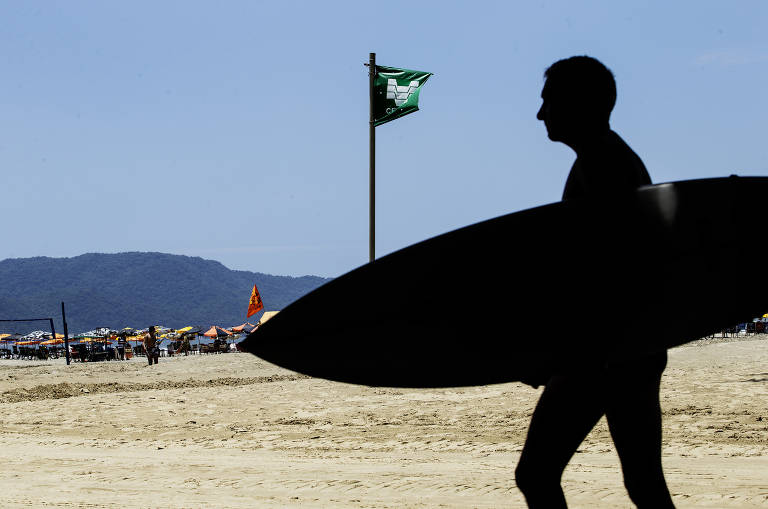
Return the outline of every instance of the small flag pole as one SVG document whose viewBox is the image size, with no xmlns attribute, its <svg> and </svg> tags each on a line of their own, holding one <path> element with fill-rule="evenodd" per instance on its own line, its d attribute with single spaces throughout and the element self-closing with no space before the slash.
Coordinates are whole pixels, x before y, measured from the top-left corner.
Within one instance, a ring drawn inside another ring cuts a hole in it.
<svg viewBox="0 0 768 509">
<path fill-rule="evenodd" d="M 375 137 L 374 114 L 374 85 L 376 74 L 376 53 L 370 53 L 368 66 L 369 68 L 369 94 L 370 98 L 369 143 L 369 261 L 372 262 L 375 258 Z"/>
</svg>

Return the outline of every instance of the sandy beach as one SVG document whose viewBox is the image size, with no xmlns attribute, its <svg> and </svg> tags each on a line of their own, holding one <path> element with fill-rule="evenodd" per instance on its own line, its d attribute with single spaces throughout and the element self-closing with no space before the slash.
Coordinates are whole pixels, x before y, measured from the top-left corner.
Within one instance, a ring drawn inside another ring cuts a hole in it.
<svg viewBox="0 0 768 509">
<path fill-rule="evenodd" d="M 532 410 L 540 391 L 518 383 L 457 389 L 423 390 L 378 389 L 335 383 L 291 373 L 244 353 L 165 358 L 157 366 L 147 367 L 143 360 L 65 365 L 64 361 L 0 361 L 0 481 L 3 507 L 131 508 L 160 507 L 355 507 L 526 507 L 513 476 Z M 768 507 L 768 337 L 754 336 L 743 340 L 700 344 L 672 349 L 662 385 L 664 420 L 664 465 L 677 507 Z M 570 507 L 631 507 L 622 483 L 619 465 L 604 420 L 590 434 L 564 474 L 563 483 Z"/>
</svg>

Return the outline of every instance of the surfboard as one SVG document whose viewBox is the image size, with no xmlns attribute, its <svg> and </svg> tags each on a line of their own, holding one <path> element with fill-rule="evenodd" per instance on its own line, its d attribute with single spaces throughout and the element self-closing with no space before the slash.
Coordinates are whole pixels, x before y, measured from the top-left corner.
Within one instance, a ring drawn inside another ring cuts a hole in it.
<svg viewBox="0 0 768 509">
<path fill-rule="evenodd" d="M 559 202 L 498 217 L 434 237 L 385 256 L 337 278 L 292 303 L 245 339 L 244 349 L 272 363 L 316 377 L 371 386 L 412 387 L 454 387 L 518 381 L 541 384 L 552 372 L 585 370 L 609 362 L 619 362 L 686 343 L 768 312 L 768 295 L 759 280 L 766 265 L 768 177 L 732 177 L 654 184 L 623 195 Z"/>
</svg>

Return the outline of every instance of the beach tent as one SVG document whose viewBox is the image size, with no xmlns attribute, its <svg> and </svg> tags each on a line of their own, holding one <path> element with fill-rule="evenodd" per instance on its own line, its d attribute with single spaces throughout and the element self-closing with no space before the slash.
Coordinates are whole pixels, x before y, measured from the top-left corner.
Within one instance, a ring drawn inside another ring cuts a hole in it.
<svg viewBox="0 0 768 509">
<path fill-rule="evenodd" d="M 279 311 L 265 311 L 258 323 L 259 326 L 264 324 L 265 323 L 270 319 L 275 316 L 278 312 Z"/>
</svg>

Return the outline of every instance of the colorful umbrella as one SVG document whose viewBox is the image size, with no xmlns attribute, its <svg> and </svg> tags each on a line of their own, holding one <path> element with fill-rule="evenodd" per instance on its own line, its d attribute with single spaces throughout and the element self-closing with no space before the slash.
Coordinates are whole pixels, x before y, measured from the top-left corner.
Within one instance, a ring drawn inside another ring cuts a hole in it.
<svg viewBox="0 0 768 509">
<path fill-rule="evenodd" d="M 253 331 L 256 327 L 255 324 L 252 324 L 248 322 L 238 326 L 232 327 L 232 331 L 239 332 L 244 332 L 249 333 Z"/>
<path fill-rule="evenodd" d="M 112 344 L 112 340 L 106 340 L 105 338 L 93 337 L 85 337 L 81 339 L 78 340 L 82 343 L 101 343 Z"/>
<path fill-rule="evenodd" d="M 58 338 L 54 339 L 51 339 L 44 341 L 41 342 L 40 345 L 53 345 L 62 344 L 64 343 L 64 339 Z"/>
<path fill-rule="evenodd" d="M 209 330 L 202 334 L 204 336 L 213 338 L 218 337 L 227 337 L 233 334 L 229 331 L 217 326 L 212 326 Z"/>
</svg>

